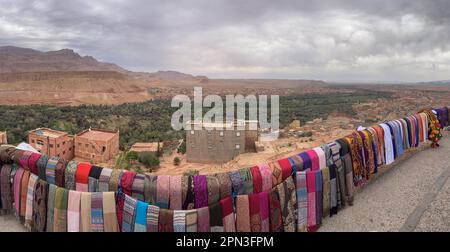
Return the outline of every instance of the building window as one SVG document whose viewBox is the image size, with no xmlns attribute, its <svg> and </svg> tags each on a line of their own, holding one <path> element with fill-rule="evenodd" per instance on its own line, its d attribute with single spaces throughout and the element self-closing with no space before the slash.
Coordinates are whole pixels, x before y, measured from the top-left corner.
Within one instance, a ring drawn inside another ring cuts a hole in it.
<svg viewBox="0 0 450 252">
<path fill-rule="evenodd" d="M 66 151 L 63 151 L 63 155 L 67 154 L 66 153 Z"/>
<path fill-rule="evenodd" d="M 35 143 L 35 140 L 34 139 L 30 142 Z"/>
<path fill-rule="evenodd" d="M 102 149 L 103 152 L 107 151 L 106 150 L 106 146 L 103 146 Z"/>
<path fill-rule="evenodd" d="M 53 144 L 49 144 L 49 147 L 52 148 L 53 148 Z"/>
<path fill-rule="evenodd" d="M 222 131 L 220 131 L 219 134 L 222 138 L 224 136 L 224 132 Z"/>
<path fill-rule="evenodd" d="M 192 130 L 190 131 L 191 135 L 194 135 L 196 133 L 194 132 L 196 131 Z"/>
<path fill-rule="evenodd" d="M 57 144 L 58 149 L 60 146 L 60 144 Z"/>
<path fill-rule="evenodd" d="M 236 131 L 236 136 L 239 137 L 241 136 L 239 135 L 241 135 L 239 131 L 237 133 Z"/>
<path fill-rule="evenodd" d="M 40 145 L 44 145 L 43 141 L 41 140 L 37 140 L 37 144 Z"/>
<path fill-rule="evenodd" d="M 236 144 L 236 149 L 240 149 L 240 144 Z"/>
</svg>

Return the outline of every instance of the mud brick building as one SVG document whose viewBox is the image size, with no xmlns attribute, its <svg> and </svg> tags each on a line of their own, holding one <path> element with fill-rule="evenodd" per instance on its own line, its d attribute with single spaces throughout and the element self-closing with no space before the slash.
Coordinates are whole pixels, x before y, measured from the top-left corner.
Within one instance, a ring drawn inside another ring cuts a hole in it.
<svg viewBox="0 0 450 252">
<path fill-rule="evenodd" d="M 108 130 L 100 129 L 88 129 L 78 133 L 75 137 L 75 156 L 76 158 L 96 164 L 109 161 L 119 154 L 119 131 Z"/>
<path fill-rule="evenodd" d="M 47 128 L 39 128 L 28 132 L 28 142 L 30 145 L 41 153 L 48 156 L 57 156 L 62 158 L 68 161 L 73 159 L 74 155 L 74 137 L 65 132 L 51 129 Z"/>
</svg>

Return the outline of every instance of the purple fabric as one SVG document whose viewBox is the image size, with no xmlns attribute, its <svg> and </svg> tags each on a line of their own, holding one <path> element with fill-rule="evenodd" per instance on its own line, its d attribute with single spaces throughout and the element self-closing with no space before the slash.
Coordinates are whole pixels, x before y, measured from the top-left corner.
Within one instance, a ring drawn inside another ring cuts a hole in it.
<svg viewBox="0 0 450 252">
<path fill-rule="evenodd" d="M 204 175 L 196 175 L 198 176 L 194 176 L 194 184 L 195 204 L 195 208 L 200 208 L 208 206 L 208 196 L 207 183 L 206 176 Z"/>
</svg>

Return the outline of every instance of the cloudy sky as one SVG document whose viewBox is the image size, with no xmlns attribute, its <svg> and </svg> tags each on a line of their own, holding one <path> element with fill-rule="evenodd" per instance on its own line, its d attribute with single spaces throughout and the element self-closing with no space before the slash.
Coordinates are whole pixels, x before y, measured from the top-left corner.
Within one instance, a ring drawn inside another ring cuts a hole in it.
<svg viewBox="0 0 450 252">
<path fill-rule="evenodd" d="M 47 50 L 70 48 L 83 55 L 91 55 L 101 60 L 116 63 L 129 70 L 142 71 L 173 70 L 219 78 L 283 78 L 316 79 L 340 81 L 417 81 L 450 79 L 450 0 L 379 0 L 320 1 L 284 0 L 189 0 L 185 1 L 113 0 L 106 1 L 80 0 L 63 1 L 55 0 L 0 0 L 0 45 L 12 45 Z"/>
</svg>

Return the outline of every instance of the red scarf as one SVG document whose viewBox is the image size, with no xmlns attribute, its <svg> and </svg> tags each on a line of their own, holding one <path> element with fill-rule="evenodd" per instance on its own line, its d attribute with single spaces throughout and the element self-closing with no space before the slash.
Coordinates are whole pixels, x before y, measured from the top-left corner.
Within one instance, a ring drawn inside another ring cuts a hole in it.
<svg viewBox="0 0 450 252">
<path fill-rule="evenodd" d="M 251 168 L 251 170 L 253 181 L 253 191 L 254 193 L 258 193 L 262 192 L 262 178 L 261 173 L 258 166 L 255 166 Z"/>
</svg>

